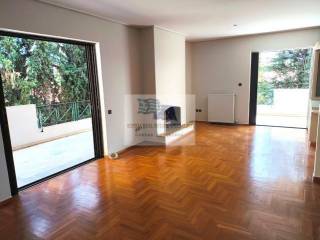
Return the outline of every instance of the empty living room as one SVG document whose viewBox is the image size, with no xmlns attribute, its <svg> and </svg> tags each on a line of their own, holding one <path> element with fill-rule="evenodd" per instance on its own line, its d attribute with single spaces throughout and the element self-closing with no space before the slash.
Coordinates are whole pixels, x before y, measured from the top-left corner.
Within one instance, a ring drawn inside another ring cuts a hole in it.
<svg viewBox="0 0 320 240">
<path fill-rule="evenodd" d="M 320 0 L 314 0 L 199 0 L 121 0 L 0 0 L 0 240 L 33 239 L 193 240 L 320 240 Z"/>
</svg>

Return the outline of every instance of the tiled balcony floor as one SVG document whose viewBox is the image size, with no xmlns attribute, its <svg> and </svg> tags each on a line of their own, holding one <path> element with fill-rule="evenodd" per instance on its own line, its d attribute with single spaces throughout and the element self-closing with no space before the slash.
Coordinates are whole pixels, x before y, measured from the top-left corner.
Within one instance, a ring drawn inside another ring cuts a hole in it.
<svg viewBox="0 0 320 240">
<path fill-rule="evenodd" d="M 18 187 L 21 187 L 68 168 L 90 159 L 94 157 L 93 134 L 91 130 L 87 132 L 81 133 L 56 140 L 37 145 L 19 150 L 13 152 L 14 161 Z"/>
<path fill-rule="evenodd" d="M 257 114 L 256 120 L 256 124 L 259 125 L 278 126 L 289 127 L 306 128 L 307 126 L 307 117 L 305 116 L 295 116 L 275 115 L 261 115 Z"/>
</svg>

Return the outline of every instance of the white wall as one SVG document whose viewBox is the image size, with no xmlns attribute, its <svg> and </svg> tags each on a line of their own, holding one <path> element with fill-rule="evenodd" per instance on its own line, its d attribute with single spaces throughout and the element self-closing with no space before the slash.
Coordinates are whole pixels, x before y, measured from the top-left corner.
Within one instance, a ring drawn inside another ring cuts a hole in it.
<svg viewBox="0 0 320 240">
<path fill-rule="evenodd" d="M 131 96 L 131 98 L 135 99 L 135 102 L 138 103 L 138 99 L 146 99 L 150 98 L 155 99 L 156 97 L 155 67 L 154 34 L 154 26 L 149 26 L 140 29 L 140 40 L 141 62 L 141 73 L 143 84 L 143 95 L 139 95 Z M 144 137 L 144 141 L 156 141 L 157 131 L 156 127 L 143 128 L 136 132 L 136 134 L 144 136 L 151 136 L 149 137 Z M 156 120 L 152 114 L 139 114 L 140 118 L 139 120 L 139 124 L 145 124 L 145 126 L 156 126 Z M 137 103 L 136 109 L 138 109 L 138 105 Z"/>
<path fill-rule="evenodd" d="M 38 127 L 37 120 L 36 105 L 32 104 L 28 104 L 30 105 L 25 105 L 6 107 L 7 116 L 9 127 L 10 137 L 12 148 L 15 149 L 21 145 L 24 145 L 28 143 L 28 139 L 37 139 L 37 133 L 40 132 Z M 32 140 L 30 143 L 34 141 Z"/>
<path fill-rule="evenodd" d="M 156 93 L 155 72 L 155 62 L 154 41 L 154 29 L 152 25 L 151 27 L 147 27 L 140 29 L 140 41 L 141 61 L 141 65 L 140 67 L 141 71 L 141 75 L 143 83 L 143 94 L 154 94 Z"/>
<path fill-rule="evenodd" d="M 105 126 L 107 126 L 107 145 L 105 150 L 109 152 L 119 151 L 125 147 L 125 125 L 123 116 L 125 111 L 125 94 L 139 94 L 141 89 L 139 57 L 139 30 L 82 14 L 35 1 L 31 0 L 1 0 L 0 15 L 0 29 L 10 29 L 48 35 L 58 36 L 89 41 L 98 42 L 100 47 L 101 65 L 102 74 L 101 74 L 103 85 L 103 98 L 106 109 L 112 109 L 112 115 L 103 116 Z M 5 167 L 4 158 L 0 157 L 0 165 L 1 183 L 0 196 L 8 196 L 8 185 L 6 172 L 3 168 Z M 3 156 L 3 148 L 0 141 L 0 156 Z"/>
<path fill-rule="evenodd" d="M 186 62 L 185 53 L 185 37 L 182 35 L 158 28 L 154 26 L 154 45 L 155 71 L 156 93 L 157 98 L 162 105 L 179 106 L 181 109 L 181 123 L 186 124 L 186 77 L 185 66 Z M 164 118 L 158 118 L 158 133 L 163 133 L 163 127 L 164 122 L 160 120 Z"/>
<path fill-rule="evenodd" d="M 274 100 L 273 104 L 275 109 L 281 109 L 283 112 L 288 113 L 299 114 L 306 116 L 308 112 L 309 95 L 309 89 L 276 89 L 275 87 L 274 92 Z"/>
<path fill-rule="evenodd" d="M 191 60 L 192 52 L 191 43 L 187 42 L 186 43 L 186 48 L 185 52 L 186 56 L 185 59 L 186 63 L 186 121 L 187 123 L 196 121 L 195 120 L 195 96 L 193 91 L 192 82 L 192 58 Z"/>
<path fill-rule="evenodd" d="M 140 29 L 141 33 L 141 65 L 143 81 L 143 92 L 145 95 L 140 97 L 146 99 L 150 98 L 159 100 L 161 105 L 180 106 L 181 110 L 181 122 L 186 123 L 186 72 L 185 63 L 185 37 L 179 34 L 166 30 L 161 29 L 157 27 L 152 26 Z M 163 117 L 158 116 L 156 120 L 152 114 L 146 114 L 140 119 L 144 124 L 156 126 L 156 129 L 145 129 L 145 134 L 151 136 L 144 139 L 146 141 L 158 142 L 158 136 L 156 135 L 163 133 L 164 127 Z M 137 99 L 139 96 L 132 96 Z"/>
<path fill-rule="evenodd" d="M 191 59 L 192 65 L 191 71 L 193 91 L 196 95 L 196 107 L 202 109 L 202 113 L 196 113 L 196 119 L 200 121 L 207 121 L 207 95 L 215 91 L 234 92 L 236 95 L 236 120 L 243 125 L 248 123 L 249 110 L 250 76 L 250 72 L 251 52 L 256 51 L 265 51 L 280 50 L 294 48 L 298 48 L 313 47 L 316 42 L 320 40 L 320 28 L 304 30 L 251 36 L 230 38 L 201 42 L 197 42 L 191 43 L 192 53 Z M 237 86 L 241 81 L 242 87 Z"/>
</svg>

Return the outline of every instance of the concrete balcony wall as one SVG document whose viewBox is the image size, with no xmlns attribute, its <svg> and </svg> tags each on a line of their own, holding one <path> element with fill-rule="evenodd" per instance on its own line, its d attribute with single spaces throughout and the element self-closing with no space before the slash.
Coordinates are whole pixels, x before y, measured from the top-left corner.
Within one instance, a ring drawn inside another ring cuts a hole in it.
<svg viewBox="0 0 320 240">
<path fill-rule="evenodd" d="M 14 151 L 15 150 L 46 142 L 72 135 L 78 133 L 92 130 L 92 125 L 91 118 L 83 119 L 81 120 L 58 124 L 46 127 L 42 129 L 38 128 L 37 116 L 36 109 L 36 105 L 32 104 L 27 105 L 23 105 L 7 107 L 6 108 L 9 126 L 12 147 Z"/>
<path fill-rule="evenodd" d="M 309 100 L 309 89 L 274 89 L 274 101 L 272 105 L 258 105 L 257 110 L 258 115 L 274 115 L 297 116 L 306 116 L 308 112 Z"/>
</svg>

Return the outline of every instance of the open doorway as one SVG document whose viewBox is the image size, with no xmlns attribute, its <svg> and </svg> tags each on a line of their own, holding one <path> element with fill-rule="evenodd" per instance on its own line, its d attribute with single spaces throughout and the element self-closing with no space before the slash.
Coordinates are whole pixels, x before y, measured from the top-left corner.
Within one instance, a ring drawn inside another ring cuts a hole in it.
<svg viewBox="0 0 320 240">
<path fill-rule="evenodd" d="M 256 117 L 255 121 L 256 125 L 277 126 L 285 127 L 306 128 L 308 115 L 309 93 L 310 85 L 309 87 L 312 50 L 309 47 L 304 49 L 296 49 L 276 51 L 261 52 L 259 53 L 258 62 L 256 104 Z"/>
<path fill-rule="evenodd" d="M 94 50 L 94 46 L 86 43 L 64 40 L 47 38 L 29 35 L 1 32 L 0 37 L 1 108 L 1 122 L 11 186 L 13 194 L 20 188 L 28 186 L 88 161 L 103 156 L 100 112 Z"/>
</svg>

